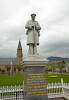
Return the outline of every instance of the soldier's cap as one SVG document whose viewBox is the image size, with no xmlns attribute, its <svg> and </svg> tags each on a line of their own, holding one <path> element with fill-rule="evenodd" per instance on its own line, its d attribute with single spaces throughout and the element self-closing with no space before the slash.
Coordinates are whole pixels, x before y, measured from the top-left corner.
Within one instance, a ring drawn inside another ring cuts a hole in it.
<svg viewBox="0 0 69 100">
<path fill-rule="evenodd" d="M 31 13 L 31 16 L 35 16 L 37 15 L 33 13 L 32 15 Z"/>
</svg>

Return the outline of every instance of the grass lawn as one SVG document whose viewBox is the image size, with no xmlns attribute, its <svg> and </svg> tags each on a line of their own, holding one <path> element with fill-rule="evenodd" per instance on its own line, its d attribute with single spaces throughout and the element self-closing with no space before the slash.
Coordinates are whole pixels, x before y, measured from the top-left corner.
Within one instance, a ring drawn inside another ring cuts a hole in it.
<svg viewBox="0 0 69 100">
<path fill-rule="evenodd" d="M 54 75 L 53 74 L 49 75 L 48 73 L 47 78 L 47 83 L 53 83 L 58 82 L 56 83 L 61 82 L 61 78 L 63 78 L 63 81 L 67 83 L 69 83 L 69 75 L 58 74 Z"/>
<path fill-rule="evenodd" d="M 4 75 L 0 75 L 0 86 L 5 86 L 9 85 L 7 86 L 14 85 L 20 85 L 18 84 L 22 85 L 24 79 L 24 75 L 16 75 L 12 76 Z M 50 74 L 52 75 L 47 74 L 47 83 L 51 83 L 54 82 L 52 83 L 59 82 L 60 82 L 61 78 L 65 79 L 64 80 L 64 82 L 69 82 L 69 75 L 60 75 L 62 74 L 57 75 L 56 73 L 56 75 Z"/>
<path fill-rule="evenodd" d="M 20 85 L 18 84 L 22 85 L 24 79 L 24 75 L 16 75 L 12 76 L 4 75 L 0 75 L 0 86 L 5 86 L 9 85 L 7 86 L 14 85 Z"/>
</svg>

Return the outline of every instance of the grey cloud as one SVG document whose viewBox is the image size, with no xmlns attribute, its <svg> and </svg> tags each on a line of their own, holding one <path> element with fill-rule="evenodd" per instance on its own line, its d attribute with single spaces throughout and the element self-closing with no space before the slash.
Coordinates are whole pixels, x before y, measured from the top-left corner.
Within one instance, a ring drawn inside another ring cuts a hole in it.
<svg viewBox="0 0 69 100">
<path fill-rule="evenodd" d="M 56 43 L 54 42 L 52 45 L 51 43 L 47 45 L 45 43 L 43 46 L 42 45 L 40 50 L 41 54 L 43 54 L 44 57 L 53 56 L 59 56 L 64 57 L 62 56 L 67 57 L 69 57 L 69 41 L 68 43 L 64 42 Z"/>
<path fill-rule="evenodd" d="M 29 20 L 30 16 L 30 13 L 35 12 L 37 12 L 37 19 L 38 19 L 40 24 L 42 28 L 41 32 L 40 43 L 39 50 L 40 54 L 46 57 L 51 56 L 55 56 L 53 55 L 60 56 L 65 56 L 69 57 L 69 49 L 68 45 L 69 37 L 69 27 L 68 29 L 69 23 L 69 0 L 40 0 L 42 1 L 38 0 L 38 2 L 35 0 L 32 3 L 32 0 L 0 0 L 0 57 L 5 56 L 5 57 L 16 56 L 16 51 L 18 43 L 18 40 L 21 39 L 23 48 L 24 58 L 27 54 L 26 53 L 28 49 L 28 47 L 26 45 L 26 36 L 25 25 L 25 21 Z M 48 6 L 47 4 L 48 1 Z"/>
<path fill-rule="evenodd" d="M 24 41 L 25 39 L 25 33 L 24 28 L 16 28 L 11 30 L 7 33 L 9 34 L 8 39 L 11 40 L 18 40 L 23 38 Z"/>
</svg>

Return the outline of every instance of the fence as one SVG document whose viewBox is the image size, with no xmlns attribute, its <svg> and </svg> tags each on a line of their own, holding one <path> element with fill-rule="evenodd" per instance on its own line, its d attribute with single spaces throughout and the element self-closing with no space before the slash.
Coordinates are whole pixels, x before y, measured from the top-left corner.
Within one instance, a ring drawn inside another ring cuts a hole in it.
<svg viewBox="0 0 69 100">
<path fill-rule="evenodd" d="M 61 79 L 61 83 L 52 83 L 47 85 L 48 97 L 49 98 L 58 98 L 63 97 L 68 100 L 69 100 L 69 83 L 65 83 L 64 84 L 63 79 Z"/>
<path fill-rule="evenodd" d="M 10 86 L 5 87 L 1 87 L 0 90 L 0 100 L 23 100 L 23 96 L 24 92 L 23 90 L 23 86 L 19 86 L 21 85 L 17 86 L 13 86 L 9 87 Z"/>
<path fill-rule="evenodd" d="M 18 85 L 20 86 L 8 86 L 6 87 L 4 86 L 0 88 L 0 100 L 23 100 L 24 98 L 23 99 L 24 91 L 24 84 L 23 82 L 23 86 Z M 69 100 L 69 83 L 63 83 L 63 79 L 62 78 L 60 83 L 53 83 L 47 84 L 47 86 L 48 98 L 51 99 L 49 98 L 54 98 L 63 97 Z"/>
</svg>

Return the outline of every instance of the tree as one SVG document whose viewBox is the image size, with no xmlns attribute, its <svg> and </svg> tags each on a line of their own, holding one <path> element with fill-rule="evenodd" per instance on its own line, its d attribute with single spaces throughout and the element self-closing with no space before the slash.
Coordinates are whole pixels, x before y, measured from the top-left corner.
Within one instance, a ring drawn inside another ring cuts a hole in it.
<svg viewBox="0 0 69 100">
<path fill-rule="evenodd" d="M 50 71 L 55 72 L 57 68 L 57 62 L 50 62 L 52 63 L 49 62 L 46 67 L 47 67 L 48 71 Z"/>
<path fill-rule="evenodd" d="M 63 72 L 63 68 L 65 68 L 65 61 L 62 61 L 58 62 L 58 64 L 59 72 L 62 73 Z"/>
<path fill-rule="evenodd" d="M 0 70 L 1 72 L 1 68 L 0 66 Z"/>
<path fill-rule="evenodd" d="M 6 65 L 6 70 L 7 68 L 8 75 L 10 75 L 11 66 L 10 65 Z"/>
<path fill-rule="evenodd" d="M 22 65 L 17 65 L 16 67 L 18 70 L 18 72 L 22 70 Z"/>
<path fill-rule="evenodd" d="M 0 68 L 1 72 L 4 72 L 2 73 L 6 72 L 6 70 L 5 65 L 1 65 Z"/>
<path fill-rule="evenodd" d="M 16 65 L 14 68 L 14 72 L 16 72 Z"/>
</svg>

